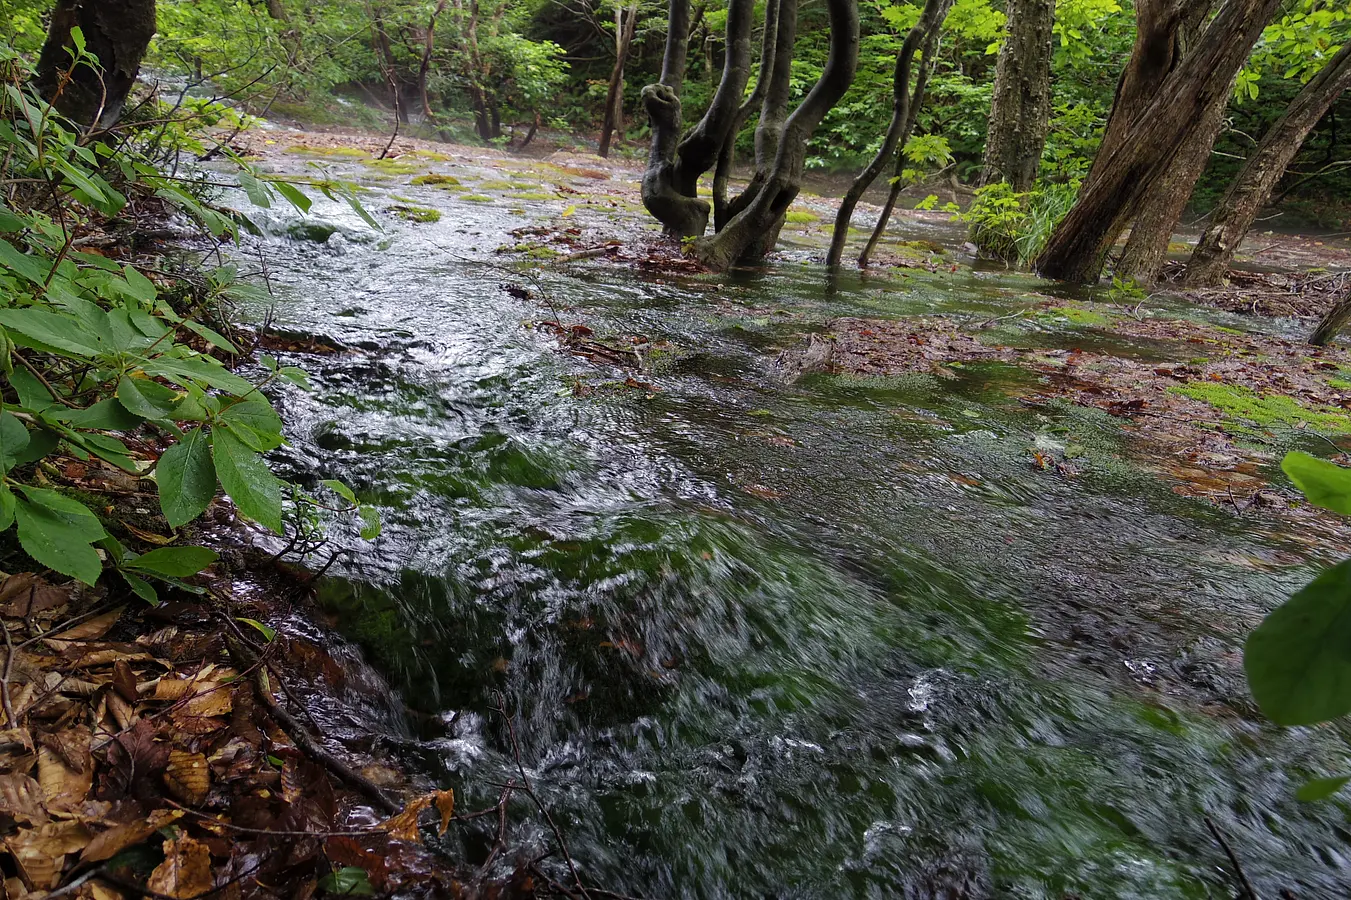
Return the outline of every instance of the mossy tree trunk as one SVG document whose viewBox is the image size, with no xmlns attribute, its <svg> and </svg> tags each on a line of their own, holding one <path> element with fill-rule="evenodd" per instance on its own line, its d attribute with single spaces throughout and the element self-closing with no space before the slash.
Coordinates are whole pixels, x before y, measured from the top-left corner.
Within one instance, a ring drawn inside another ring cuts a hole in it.
<svg viewBox="0 0 1351 900">
<path fill-rule="evenodd" d="M 909 127 L 913 121 L 910 111 L 912 106 L 911 71 L 914 58 L 921 46 L 929 44 L 928 37 L 940 31 L 953 0 L 927 0 L 919 18 L 907 34 L 896 57 L 893 78 L 893 105 L 892 114 L 882 145 L 875 156 L 852 183 L 842 198 L 836 217 L 826 264 L 833 268 L 840 264 L 853 214 L 859 201 L 886 165 L 903 147 L 909 135 Z M 1049 4 L 1051 0 L 1035 0 Z M 923 59 L 921 65 L 927 64 L 928 60 Z"/>
<path fill-rule="evenodd" d="M 1280 0 L 1227 0 L 1190 53 L 1164 77 L 1150 99 L 1122 128 L 1121 138 L 1104 144 L 1074 207 L 1055 230 L 1034 266 L 1044 276 L 1068 281 L 1095 282 L 1100 276 L 1108 249 L 1152 193 L 1160 189 L 1171 166 L 1193 138 L 1199 122 L 1217 95 L 1227 96 L 1232 80 L 1265 26 L 1280 5 Z M 1171 8 L 1164 18 L 1180 16 L 1180 12 Z M 1166 47 L 1170 56 L 1176 48 Z"/>
<path fill-rule="evenodd" d="M 81 126 L 92 129 L 108 129 L 118 121 L 137 76 L 140 64 L 156 28 L 155 0 L 58 0 L 53 11 L 47 37 L 38 61 L 34 82 L 38 92 L 61 113 Z M 86 64 L 74 66 L 72 30 L 77 27 L 83 32 L 86 49 L 98 62 L 97 68 Z"/>
<path fill-rule="evenodd" d="M 1029 191 L 1035 181 L 1048 130 L 1052 97 L 1050 83 L 1055 0 L 1011 0 L 1008 7 L 1007 32 L 997 60 L 987 139 L 979 185 L 1005 181 L 1019 192 Z"/>
<path fill-rule="evenodd" d="M 1344 294 L 1325 315 L 1320 321 L 1316 329 L 1310 338 L 1310 343 L 1316 346 L 1327 346 L 1335 340 L 1351 317 L 1351 283 L 1344 288 Z"/>
<path fill-rule="evenodd" d="M 1235 252 L 1308 135 L 1340 96 L 1351 87 L 1351 42 L 1347 42 L 1323 67 L 1297 95 L 1280 118 L 1269 128 L 1256 149 L 1233 180 L 1211 217 L 1210 223 L 1189 260 L 1185 283 L 1189 287 L 1214 286 L 1222 282 Z"/>
</svg>

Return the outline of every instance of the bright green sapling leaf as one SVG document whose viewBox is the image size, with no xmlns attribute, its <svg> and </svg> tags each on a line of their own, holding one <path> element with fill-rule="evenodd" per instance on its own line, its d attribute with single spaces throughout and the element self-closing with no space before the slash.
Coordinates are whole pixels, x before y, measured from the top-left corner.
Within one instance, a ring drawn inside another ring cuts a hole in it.
<svg viewBox="0 0 1351 900">
<path fill-rule="evenodd" d="M 15 513 L 20 544 L 26 553 L 40 564 L 92 586 L 101 574 L 102 562 L 91 544 L 105 536 L 102 525 L 90 511 L 77 501 L 50 490 L 21 486 L 23 498 L 16 498 Z"/>
<path fill-rule="evenodd" d="M 1245 645 L 1244 664 L 1250 686 L 1263 713 L 1281 725 L 1310 725 L 1351 713 L 1351 589 L 1351 559 L 1327 570 L 1273 612 L 1250 635 Z"/>
<path fill-rule="evenodd" d="M 0 416 L 0 474 L 8 473 L 16 464 L 17 459 L 28 446 L 30 441 L 28 430 L 18 418 L 8 411 L 4 411 Z"/>
<path fill-rule="evenodd" d="M 215 562 L 219 555 L 210 549 L 196 546 L 158 548 L 124 563 L 126 568 L 140 570 L 160 575 L 178 578 L 188 577 L 196 574 Z"/>
<path fill-rule="evenodd" d="M 245 517 L 251 519 L 279 535 L 283 529 L 282 517 L 281 482 L 271 472 L 259 454 L 243 443 L 227 428 L 217 428 L 212 431 L 213 459 L 221 485 Z"/>
<path fill-rule="evenodd" d="M 1295 797 L 1302 802 L 1312 802 L 1324 799 L 1337 793 L 1346 785 L 1351 782 L 1351 775 L 1336 776 L 1311 779 L 1299 788 Z"/>
<path fill-rule="evenodd" d="M 177 528 L 196 518 L 207 508 L 215 494 L 217 481 L 216 471 L 207 437 L 200 428 L 185 433 L 181 440 L 163 453 L 157 466 L 157 471 L 161 508 L 171 527 Z"/>
<path fill-rule="evenodd" d="M 1296 451 L 1286 454 L 1281 467 L 1312 504 L 1346 515 L 1351 515 L 1351 470 L 1303 452 Z"/>
</svg>

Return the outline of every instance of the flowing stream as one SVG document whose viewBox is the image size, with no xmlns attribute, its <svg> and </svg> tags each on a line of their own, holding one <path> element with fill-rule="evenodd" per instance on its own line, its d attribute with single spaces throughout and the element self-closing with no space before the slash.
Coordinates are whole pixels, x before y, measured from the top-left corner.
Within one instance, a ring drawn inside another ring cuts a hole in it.
<svg viewBox="0 0 1351 900">
<path fill-rule="evenodd" d="M 364 203 L 376 211 L 403 197 L 445 213 L 438 223 L 388 221 L 379 235 L 338 204 L 319 202 L 306 224 L 274 210 L 263 242 L 274 290 L 273 326 L 340 345 L 344 353 L 280 355 L 309 370 L 315 390 L 279 394 L 292 442 L 277 457 L 299 482 L 340 477 L 384 511 L 384 536 L 367 545 L 339 524 L 337 542 L 353 552 L 322 591 L 321 603 L 397 691 L 385 751 L 422 776 L 456 790 L 461 812 L 493 805 L 503 780 L 518 778 L 510 740 L 588 884 L 641 897 L 1163 898 L 1236 896 L 1234 872 L 1206 817 L 1226 836 L 1261 897 L 1345 898 L 1351 890 L 1347 802 L 1296 803 L 1302 780 L 1346 766 L 1346 732 L 1335 728 L 1280 730 L 1259 721 L 1243 684 L 1239 647 L 1249 628 L 1337 554 L 1258 515 L 1243 516 L 1173 494 L 1110 417 L 1070 406 L 1021 404 L 1017 387 L 1032 377 L 1006 365 L 966 366 L 955 379 L 810 376 L 791 386 L 770 376 L 774 349 L 835 315 L 1008 314 L 1038 281 L 966 268 L 855 280 L 826 295 L 824 275 L 801 248 L 763 272 L 724 277 L 659 275 L 604 261 L 543 265 L 521 276 L 497 250 L 522 225 L 642 227 L 633 211 L 564 199 L 467 201 L 464 194 L 373 178 Z M 645 374 L 598 365 L 561 352 L 553 335 L 528 324 L 551 319 L 652 342 Z M 543 850 L 553 838 L 527 797 L 512 802 L 511 842 Z M 1069 479 L 1028 465 L 1038 441 L 1078 447 L 1083 474 Z M 488 855 L 494 822 L 451 829 L 451 850 L 475 861 Z M 470 165 L 428 164 L 463 179 L 495 177 Z M 1176 347 L 1130 346 L 1121 351 L 1167 359 Z M 543 865 L 565 883 L 568 869 L 556 855 Z M 1066 347 L 1092 336 L 1046 335 Z"/>
</svg>

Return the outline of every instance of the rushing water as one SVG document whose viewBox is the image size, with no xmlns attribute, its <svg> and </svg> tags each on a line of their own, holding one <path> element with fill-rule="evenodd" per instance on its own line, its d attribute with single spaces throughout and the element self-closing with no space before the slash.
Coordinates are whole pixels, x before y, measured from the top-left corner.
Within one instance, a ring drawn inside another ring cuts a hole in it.
<svg viewBox="0 0 1351 900">
<path fill-rule="evenodd" d="M 1015 310 L 1034 281 L 967 270 L 853 282 L 826 296 L 822 271 L 793 257 L 765 272 L 724 278 L 649 276 L 606 262 L 540 268 L 538 286 L 499 267 L 511 227 L 556 219 L 569 201 L 470 203 L 453 194 L 398 184 L 367 195 L 375 209 L 397 193 L 446 211 L 439 224 L 391 223 L 377 236 L 333 204 L 317 208 L 346 235 L 323 242 L 269 240 L 276 326 L 336 342 L 350 352 L 288 359 L 309 369 L 316 390 L 280 396 L 292 441 L 279 458 L 301 482 L 340 476 L 384 512 L 385 534 L 372 544 L 340 536 L 355 553 L 322 599 L 409 706 L 415 740 L 390 735 L 389 753 L 458 793 L 461 811 L 491 805 L 515 768 L 498 697 L 509 709 L 526 771 L 589 883 L 643 897 L 1234 897 L 1233 873 L 1205 818 L 1224 832 L 1261 896 L 1346 897 L 1351 890 L 1346 802 L 1295 803 L 1295 786 L 1346 764 L 1345 735 L 1332 729 L 1280 730 L 1257 722 L 1243 685 L 1238 653 L 1244 633 L 1332 555 L 1262 522 L 1179 497 L 1143 469 L 1111 419 L 1070 407 L 1029 408 L 1016 398 L 1027 376 L 1002 366 L 967 367 L 955 381 L 928 376 L 873 381 L 815 376 L 789 387 L 769 377 L 770 348 L 830 316 L 958 312 L 986 318 Z M 554 338 L 523 323 L 558 317 L 606 333 L 668 341 L 653 372 L 628 388 L 628 375 L 559 353 Z M 1032 469 L 1027 448 L 1041 442 L 1081 444 L 1083 475 L 1072 480 Z M 512 841 L 541 849 L 552 840 L 530 802 L 517 796 Z M 451 830 L 452 850 L 481 860 L 491 842 L 488 826 Z M 501 283 L 543 287 L 548 297 L 517 299 Z M 544 864 L 568 880 L 558 856 Z"/>
</svg>

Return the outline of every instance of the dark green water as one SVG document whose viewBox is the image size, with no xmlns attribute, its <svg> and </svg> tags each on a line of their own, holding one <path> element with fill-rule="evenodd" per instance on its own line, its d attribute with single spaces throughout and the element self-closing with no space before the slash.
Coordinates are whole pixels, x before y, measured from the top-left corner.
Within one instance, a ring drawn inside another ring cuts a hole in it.
<svg viewBox="0 0 1351 900">
<path fill-rule="evenodd" d="M 461 810 L 491 805 L 514 767 L 496 695 L 511 708 L 528 772 L 590 884 L 643 897 L 1234 897 L 1228 861 L 1203 822 L 1208 814 L 1227 835 L 1262 897 L 1347 897 L 1351 889 L 1346 802 L 1298 805 L 1291 795 L 1302 779 L 1346 765 L 1345 735 L 1331 729 L 1279 730 L 1258 722 L 1243 685 L 1238 648 L 1248 629 L 1330 558 L 1263 522 L 1183 499 L 1136 466 L 1112 419 L 1067 407 L 1028 408 L 1014 396 L 1029 376 L 998 366 L 966 367 L 958 377 L 862 381 L 816 376 L 789 387 L 769 378 L 770 348 L 831 315 L 958 312 L 985 319 L 1019 308 L 1030 280 L 968 271 L 845 284 L 827 299 L 821 270 L 792 259 L 765 272 L 721 279 L 657 277 L 601 262 L 539 272 L 560 318 L 606 333 L 646 335 L 672 342 L 645 390 L 617 386 L 628 375 L 558 353 L 554 339 L 521 323 L 555 317 L 544 301 L 515 299 L 498 285 L 530 282 L 485 264 L 511 228 L 557 216 L 570 201 L 478 204 L 402 185 L 391 190 L 446 211 L 437 225 L 392 224 L 378 241 L 268 242 L 278 326 L 340 342 L 353 353 L 287 358 L 309 369 L 316 391 L 281 396 L 293 443 L 280 457 L 300 481 L 340 477 L 385 511 L 385 535 L 372 545 L 342 534 L 354 557 L 322 599 L 411 710 L 409 738 L 391 733 L 385 748 L 415 770 L 457 791 Z M 1032 469 L 1027 448 L 1040 443 L 1084 447 L 1074 480 Z M 513 806 L 513 842 L 541 851 L 551 837 L 526 799 Z M 468 828 L 450 834 L 455 852 L 482 855 L 489 839 Z M 597 225 L 606 214 L 583 210 L 574 220 Z"/>
</svg>

